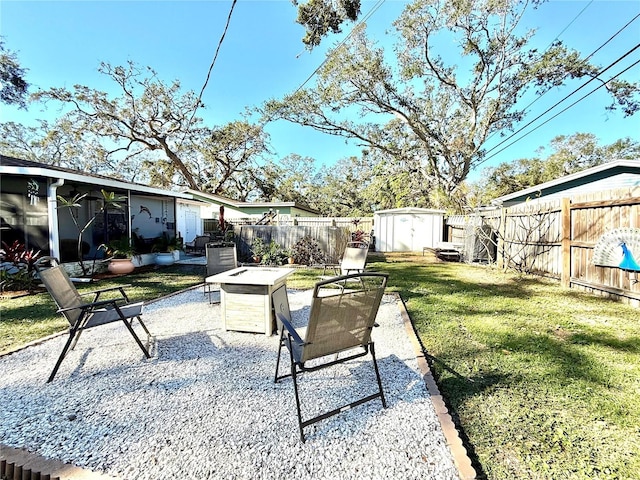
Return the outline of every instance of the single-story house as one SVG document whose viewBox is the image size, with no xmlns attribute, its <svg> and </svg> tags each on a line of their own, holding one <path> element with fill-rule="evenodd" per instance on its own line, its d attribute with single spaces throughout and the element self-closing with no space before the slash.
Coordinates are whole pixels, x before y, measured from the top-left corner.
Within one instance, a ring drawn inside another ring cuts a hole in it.
<svg viewBox="0 0 640 480">
<path fill-rule="evenodd" d="M 640 186 L 640 160 L 617 160 L 571 174 L 522 190 L 496 198 L 491 204 L 508 207 L 529 201 L 554 199 L 593 192 L 635 187 Z"/>
<path fill-rule="evenodd" d="M 82 227 L 100 211 L 102 198 L 101 189 L 123 198 L 120 209 L 110 209 L 97 217 L 83 235 L 85 258 L 101 257 L 102 252 L 97 248 L 102 244 L 135 234 L 137 239 L 147 243 L 164 234 L 191 240 L 202 229 L 199 214 L 200 204 L 191 195 L 124 181 L 101 175 L 88 174 L 74 170 L 0 155 L 0 213 L 1 221 L 0 240 L 8 244 L 18 241 L 25 244 L 27 249 L 41 250 L 43 254 L 55 256 L 63 261 L 77 260 L 77 241 L 79 232 L 70 215 L 73 209 L 77 215 L 78 224 Z M 87 194 L 77 209 L 59 208 L 58 195 L 69 199 L 78 194 Z"/>
<path fill-rule="evenodd" d="M 218 218 L 219 214 L 219 207 L 224 205 L 224 215 L 227 220 L 249 220 L 253 223 L 259 222 L 274 215 L 274 221 L 285 220 L 296 217 L 321 217 L 321 213 L 307 206 L 294 202 L 241 202 L 218 195 L 203 192 L 191 189 L 187 189 L 182 192 L 192 195 L 191 196 L 196 200 L 207 205 L 201 207 L 201 218 Z"/>
</svg>

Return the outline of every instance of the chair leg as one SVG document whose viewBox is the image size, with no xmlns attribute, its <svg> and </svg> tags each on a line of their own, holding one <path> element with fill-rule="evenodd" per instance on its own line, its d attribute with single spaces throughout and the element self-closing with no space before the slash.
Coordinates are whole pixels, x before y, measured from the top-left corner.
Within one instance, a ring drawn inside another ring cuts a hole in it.
<svg viewBox="0 0 640 480">
<path fill-rule="evenodd" d="M 297 369 L 293 359 L 293 354 L 290 349 L 291 373 L 293 380 L 296 403 L 297 413 L 301 440 L 304 444 L 305 442 L 304 428 L 301 413 L 301 409 L 299 395 L 297 380 Z"/>
<path fill-rule="evenodd" d="M 146 358 L 150 358 L 150 354 L 136 334 L 129 322 L 127 322 L 126 318 L 122 318 L 122 320 L 125 325 L 142 351 L 146 357 Z M 145 329 L 146 331 L 146 326 Z"/>
<path fill-rule="evenodd" d="M 69 331 L 69 337 L 56 363 L 54 368 L 47 381 L 49 384 L 54 378 L 62 362 L 66 356 L 71 345 L 77 332 L 75 331 Z"/>
<path fill-rule="evenodd" d="M 140 324 L 147 335 L 148 338 L 152 337 L 149 331 L 146 326 L 142 320 L 140 316 L 138 316 L 136 317 L 139 323 Z"/>
<path fill-rule="evenodd" d="M 383 406 L 383 408 L 387 408 L 386 399 L 385 400 L 382 384 L 376 359 L 374 345 L 372 341 L 370 344 L 370 350 L 373 360 L 374 369 L 376 374 L 377 382 L 379 387 L 380 395 Z"/>
</svg>

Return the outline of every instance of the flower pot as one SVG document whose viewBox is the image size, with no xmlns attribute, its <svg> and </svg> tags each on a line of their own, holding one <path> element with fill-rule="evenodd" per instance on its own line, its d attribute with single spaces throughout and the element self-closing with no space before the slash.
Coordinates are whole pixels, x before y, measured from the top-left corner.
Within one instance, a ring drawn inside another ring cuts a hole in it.
<svg viewBox="0 0 640 480">
<path fill-rule="evenodd" d="M 114 274 L 127 274 L 133 272 L 135 267 L 131 259 L 111 259 L 108 266 L 109 271 Z"/>
<path fill-rule="evenodd" d="M 156 265 L 165 266 L 171 265 L 175 263 L 175 257 L 173 252 L 162 252 L 160 253 L 156 253 L 156 256 L 155 261 Z"/>
</svg>

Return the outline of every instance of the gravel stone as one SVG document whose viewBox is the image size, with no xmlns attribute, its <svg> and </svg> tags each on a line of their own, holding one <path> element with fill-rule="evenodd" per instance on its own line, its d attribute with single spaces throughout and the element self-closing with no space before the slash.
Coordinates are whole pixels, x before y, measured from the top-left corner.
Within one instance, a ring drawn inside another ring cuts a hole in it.
<svg viewBox="0 0 640 480">
<path fill-rule="evenodd" d="M 145 359 L 122 324 L 113 324 L 84 331 L 75 350 L 69 352 L 52 384 L 45 383 L 67 337 L 62 335 L 0 358 L 0 443 L 124 479 L 192 478 L 259 479 L 289 478 L 304 479 L 459 479 L 458 474 L 419 370 L 395 297 L 384 296 L 373 337 L 388 408 L 383 410 L 380 400 L 371 401 L 306 428 L 307 443 L 300 443 L 291 378 L 273 382 L 279 337 L 223 330 L 219 304 L 210 304 L 200 287 L 145 305 L 143 319 L 154 337 L 150 359 Z M 338 407 L 376 389 L 375 375 L 368 356 L 300 377 L 300 393 L 304 418 Z M 308 313 L 312 291 L 288 291 L 294 323 L 302 323 Z M 133 326 L 143 339 L 145 334 L 137 323 Z M 288 368 L 287 356 L 281 364 Z"/>
</svg>

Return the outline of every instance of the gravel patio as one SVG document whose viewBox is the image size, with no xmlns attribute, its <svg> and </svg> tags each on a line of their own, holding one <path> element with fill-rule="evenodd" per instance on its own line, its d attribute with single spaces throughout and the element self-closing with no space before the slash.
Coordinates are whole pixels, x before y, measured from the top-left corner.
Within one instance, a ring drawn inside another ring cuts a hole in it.
<svg viewBox="0 0 640 480">
<path fill-rule="evenodd" d="M 451 448 L 423 378 L 411 332 L 405 326 L 401 305 L 395 296 L 384 296 L 373 335 L 388 408 L 383 410 L 380 401 L 372 401 L 307 428 L 307 443 L 300 443 L 291 379 L 273 383 L 278 337 L 223 331 L 219 304 L 211 305 L 199 287 L 146 305 L 143 319 L 155 338 L 151 359 L 146 360 L 120 323 L 84 331 L 76 349 L 67 356 L 52 384 L 45 382 L 67 336 L 59 336 L 0 358 L 0 412 L 0 443 L 97 472 L 124 479 L 192 478 L 197 479 L 295 478 L 302 479 L 457 479 L 465 476 L 460 469 L 460 446 Z M 375 376 L 367 357 L 301 377 L 301 393 L 304 416 L 315 415 L 375 388 Z M 289 293 L 294 322 L 303 319 L 311 300 L 311 291 Z"/>
</svg>

